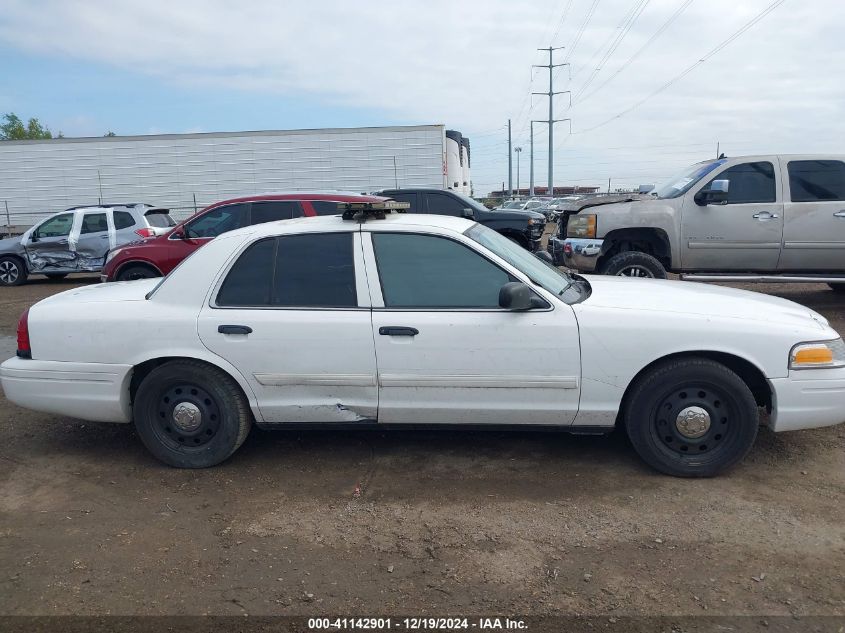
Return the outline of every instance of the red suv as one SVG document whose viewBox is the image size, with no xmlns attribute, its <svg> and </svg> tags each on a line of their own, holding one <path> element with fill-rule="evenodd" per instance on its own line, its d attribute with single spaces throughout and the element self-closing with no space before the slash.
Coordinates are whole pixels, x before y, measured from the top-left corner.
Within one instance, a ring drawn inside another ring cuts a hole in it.
<svg viewBox="0 0 845 633">
<path fill-rule="evenodd" d="M 101 277 L 101 281 L 125 281 L 166 275 L 191 253 L 221 233 L 250 225 L 279 220 L 322 215 L 335 215 L 339 213 L 337 203 L 342 202 L 378 202 L 386 199 L 376 196 L 330 193 L 321 194 L 307 193 L 292 193 L 288 194 L 269 194 L 241 197 L 213 204 L 178 224 L 165 234 L 135 242 L 111 251 L 107 256 Z"/>
</svg>

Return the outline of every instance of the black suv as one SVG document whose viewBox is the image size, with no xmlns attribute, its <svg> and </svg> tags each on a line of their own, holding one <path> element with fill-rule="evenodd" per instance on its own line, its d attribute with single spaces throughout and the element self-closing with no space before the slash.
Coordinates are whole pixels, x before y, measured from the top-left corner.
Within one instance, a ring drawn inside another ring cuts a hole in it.
<svg viewBox="0 0 845 633">
<path fill-rule="evenodd" d="M 388 197 L 398 201 L 411 203 L 407 213 L 425 213 L 469 218 L 496 231 L 518 243 L 528 250 L 535 251 L 539 248 L 541 239 L 545 228 L 545 216 L 540 213 L 518 210 L 490 210 L 470 197 L 450 190 L 441 190 L 430 188 L 408 188 L 406 189 L 388 189 L 376 193 L 376 195 Z"/>
</svg>

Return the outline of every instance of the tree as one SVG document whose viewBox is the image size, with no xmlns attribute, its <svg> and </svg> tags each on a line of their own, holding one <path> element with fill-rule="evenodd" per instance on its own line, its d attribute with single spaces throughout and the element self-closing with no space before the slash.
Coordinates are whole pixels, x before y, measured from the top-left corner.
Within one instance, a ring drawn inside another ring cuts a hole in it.
<svg viewBox="0 0 845 633">
<path fill-rule="evenodd" d="M 24 126 L 23 122 L 15 113 L 8 113 L 3 116 L 3 122 L 0 126 L 0 140 L 17 140 L 48 139 L 53 138 L 49 129 L 41 124 L 36 118 L 30 118 L 26 126 Z"/>
<path fill-rule="evenodd" d="M 104 133 L 104 137 L 115 137 L 116 135 L 114 132 L 110 131 L 108 131 L 105 135 Z"/>
</svg>

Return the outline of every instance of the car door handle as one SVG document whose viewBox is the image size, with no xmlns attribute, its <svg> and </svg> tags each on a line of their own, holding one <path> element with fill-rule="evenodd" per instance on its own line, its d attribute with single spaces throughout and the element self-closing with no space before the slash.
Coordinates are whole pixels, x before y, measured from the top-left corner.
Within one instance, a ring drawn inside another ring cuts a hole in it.
<svg viewBox="0 0 845 633">
<path fill-rule="evenodd" d="M 761 212 L 753 215 L 752 217 L 755 219 L 761 220 L 778 219 L 779 215 L 768 212 Z"/>
<path fill-rule="evenodd" d="M 57 242 L 58 245 L 68 245 L 68 240 L 66 239 L 62 239 Z"/>
<path fill-rule="evenodd" d="M 833 213 L 833 216 L 839 218 L 845 218 L 845 210 L 843 210 Z"/>
<path fill-rule="evenodd" d="M 224 334 L 236 334 L 247 335 L 253 332 L 251 327 L 243 325 L 218 325 L 218 332 Z"/>
<path fill-rule="evenodd" d="M 401 326 L 383 326 L 379 328 L 379 335 L 399 336 L 415 336 L 420 333 L 416 328 Z"/>
</svg>

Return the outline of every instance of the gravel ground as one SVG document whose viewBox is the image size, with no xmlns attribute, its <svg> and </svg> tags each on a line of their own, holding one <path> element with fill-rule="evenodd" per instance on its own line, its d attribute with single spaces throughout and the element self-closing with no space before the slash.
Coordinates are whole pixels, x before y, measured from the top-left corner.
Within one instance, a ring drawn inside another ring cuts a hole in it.
<svg viewBox="0 0 845 633">
<path fill-rule="evenodd" d="M 845 615 L 845 426 L 775 435 L 763 429 L 749 458 L 728 474 L 711 480 L 681 480 L 655 474 L 640 462 L 621 433 L 599 438 L 528 432 L 253 432 L 241 450 L 224 465 L 204 471 L 180 471 L 161 466 L 144 451 L 131 426 L 97 424 L 22 410 L 0 397 L 0 614 L 419 614 L 754 615 Z M 37 279 L 24 287 L 0 289 L 0 341 L 8 353 L 19 312 L 42 297 L 96 279 L 79 276 L 56 283 Z M 824 313 L 840 332 L 845 332 L 845 298 L 820 285 L 761 285 L 752 288 L 794 300 Z"/>
</svg>

